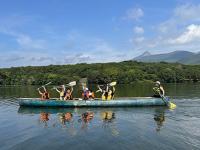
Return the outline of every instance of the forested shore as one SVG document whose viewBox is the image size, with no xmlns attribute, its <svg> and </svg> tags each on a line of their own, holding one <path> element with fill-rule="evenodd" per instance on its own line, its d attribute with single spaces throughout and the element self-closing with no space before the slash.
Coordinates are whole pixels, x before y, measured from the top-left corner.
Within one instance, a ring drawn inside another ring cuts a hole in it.
<svg viewBox="0 0 200 150">
<path fill-rule="evenodd" d="M 74 80 L 78 81 L 82 78 L 87 78 L 89 83 L 98 84 L 109 83 L 107 82 L 116 81 L 120 84 L 131 84 L 137 82 L 152 82 L 158 80 L 162 82 L 168 83 L 195 82 L 199 81 L 200 77 L 200 65 L 185 65 L 177 63 L 168 63 L 164 62 L 156 63 L 145 63 L 133 61 L 123 61 L 125 62 L 113 63 L 102 63 L 86 64 L 64 65 L 35 66 L 19 67 L 15 67 L 0 69 L 0 85 L 42 85 L 48 82 L 52 82 L 52 84 L 57 85 L 66 83 Z"/>
</svg>

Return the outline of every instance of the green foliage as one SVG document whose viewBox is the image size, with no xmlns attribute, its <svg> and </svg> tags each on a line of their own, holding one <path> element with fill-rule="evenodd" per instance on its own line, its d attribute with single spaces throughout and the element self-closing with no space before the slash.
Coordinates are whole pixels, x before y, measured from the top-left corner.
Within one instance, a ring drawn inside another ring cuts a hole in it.
<svg viewBox="0 0 200 150">
<path fill-rule="evenodd" d="M 0 69 L 0 84 L 3 85 L 42 85 L 51 81 L 53 84 L 57 85 L 70 82 L 70 81 L 75 80 L 77 81 L 82 78 L 88 78 L 88 83 L 96 83 L 100 84 L 107 83 L 112 81 L 116 81 L 122 84 L 129 84 L 140 81 L 154 81 L 159 80 L 163 82 L 173 82 L 198 81 L 200 78 L 200 65 L 184 65 L 177 63 L 168 63 L 164 62 L 158 63 L 145 63 L 133 61 L 126 61 L 118 63 L 107 63 L 87 64 L 65 65 L 55 65 L 35 67 L 30 66 L 26 67 L 15 67 L 4 69 Z"/>
</svg>

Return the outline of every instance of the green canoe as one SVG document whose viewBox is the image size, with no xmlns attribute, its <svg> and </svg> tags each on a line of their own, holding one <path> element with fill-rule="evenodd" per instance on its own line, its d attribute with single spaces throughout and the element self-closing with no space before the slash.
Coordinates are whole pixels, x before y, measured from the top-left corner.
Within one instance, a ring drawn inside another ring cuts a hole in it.
<svg viewBox="0 0 200 150">
<path fill-rule="evenodd" d="M 142 106 L 162 106 L 166 105 L 162 99 L 161 98 L 145 97 L 133 97 L 131 98 L 119 98 L 112 100 L 107 101 L 98 99 L 92 100 L 83 100 L 79 99 L 75 100 L 69 100 L 65 101 L 54 99 L 46 100 L 42 100 L 35 98 L 20 98 L 19 101 L 19 105 L 21 106 L 40 107 L 123 107 Z"/>
</svg>

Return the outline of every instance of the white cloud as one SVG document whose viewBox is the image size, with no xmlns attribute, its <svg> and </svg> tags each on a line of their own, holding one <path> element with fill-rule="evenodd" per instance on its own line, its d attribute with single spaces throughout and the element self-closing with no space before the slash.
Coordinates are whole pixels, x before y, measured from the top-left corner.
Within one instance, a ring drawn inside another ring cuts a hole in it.
<svg viewBox="0 0 200 150">
<path fill-rule="evenodd" d="M 142 27 L 138 26 L 137 26 L 135 27 L 134 27 L 133 31 L 135 32 L 133 33 L 139 34 L 143 34 L 144 33 L 144 29 Z"/>
<path fill-rule="evenodd" d="M 198 22 L 200 19 L 200 4 L 196 5 L 192 4 L 184 4 L 186 5 L 181 5 L 174 10 L 174 16 L 178 18 L 183 21 L 193 20 L 193 21 L 197 20 Z"/>
<path fill-rule="evenodd" d="M 165 33 L 173 33 L 177 31 L 178 30 L 180 30 L 180 26 L 185 26 L 189 24 L 195 23 L 200 21 L 200 4 L 196 5 L 192 4 L 183 4 L 185 5 L 180 5 L 175 8 L 172 13 L 172 16 L 167 20 L 161 23 L 158 28 L 160 32 Z"/>
<path fill-rule="evenodd" d="M 195 41 L 200 40 L 200 25 L 196 25 L 193 24 L 189 25 L 186 29 L 186 31 L 176 38 L 175 39 L 171 39 L 170 38 L 169 43 L 174 44 L 184 44 Z"/>
<path fill-rule="evenodd" d="M 43 49 L 47 46 L 45 46 L 45 41 L 40 39 L 37 39 L 37 40 L 30 37 L 30 36 L 22 34 L 18 34 L 20 35 L 15 35 L 17 36 L 16 39 L 17 43 L 19 44 L 21 48 L 36 49 Z"/>
<path fill-rule="evenodd" d="M 123 18 L 123 19 L 128 20 L 132 20 L 137 21 L 142 17 L 144 16 L 144 13 L 142 9 L 140 8 L 131 8 L 133 9 L 128 9 L 126 12 L 126 14 Z"/>
<path fill-rule="evenodd" d="M 145 39 L 142 35 L 141 37 L 138 37 L 130 39 L 129 42 L 133 43 L 134 44 L 138 44 L 142 43 Z"/>
</svg>

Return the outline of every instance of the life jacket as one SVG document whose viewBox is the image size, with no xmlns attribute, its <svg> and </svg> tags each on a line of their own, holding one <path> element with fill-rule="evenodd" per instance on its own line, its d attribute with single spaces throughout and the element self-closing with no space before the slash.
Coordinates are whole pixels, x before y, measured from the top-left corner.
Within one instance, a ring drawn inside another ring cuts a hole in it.
<svg viewBox="0 0 200 150">
<path fill-rule="evenodd" d="M 41 99 L 44 100 L 49 99 L 49 94 L 50 93 L 46 92 L 44 94 L 43 92 Z"/>
<path fill-rule="evenodd" d="M 67 99 L 65 100 L 72 100 L 73 99 L 72 96 L 71 91 L 70 93 L 66 92 L 65 96 Z"/>
<path fill-rule="evenodd" d="M 102 100 L 108 100 L 108 92 L 104 92 L 102 95 Z"/>
<path fill-rule="evenodd" d="M 82 94 L 83 99 L 89 99 L 89 91 L 84 91 Z"/>
<path fill-rule="evenodd" d="M 89 98 L 90 98 L 94 99 L 95 97 L 94 92 L 89 92 Z"/>
<path fill-rule="evenodd" d="M 154 87 L 153 89 L 155 97 L 156 96 L 160 96 L 160 93 L 162 96 L 163 92 L 160 90 L 160 87 Z"/>
<path fill-rule="evenodd" d="M 60 93 L 60 97 L 65 97 L 66 92 L 65 91 L 61 91 Z"/>
</svg>

